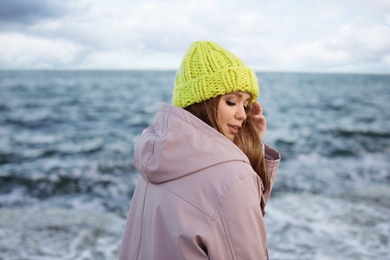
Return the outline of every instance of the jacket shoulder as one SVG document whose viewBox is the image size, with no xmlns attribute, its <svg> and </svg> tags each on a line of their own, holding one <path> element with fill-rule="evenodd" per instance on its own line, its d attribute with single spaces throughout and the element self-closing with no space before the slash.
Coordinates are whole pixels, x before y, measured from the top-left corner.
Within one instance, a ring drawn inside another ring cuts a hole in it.
<svg viewBox="0 0 390 260">
<path fill-rule="evenodd" d="M 236 183 L 242 181 L 246 178 L 252 178 L 255 185 L 258 185 L 257 179 L 258 177 L 251 167 L 247 162 L 236 160 L 232 160 L 202 170 L 197 172 L 175 180 L 161 184 L 163 186 L 182 200 L 201 211 L 214 221 L 217 218 L 218 212 L 225 201 L 227 195 Z"/>
</svg>

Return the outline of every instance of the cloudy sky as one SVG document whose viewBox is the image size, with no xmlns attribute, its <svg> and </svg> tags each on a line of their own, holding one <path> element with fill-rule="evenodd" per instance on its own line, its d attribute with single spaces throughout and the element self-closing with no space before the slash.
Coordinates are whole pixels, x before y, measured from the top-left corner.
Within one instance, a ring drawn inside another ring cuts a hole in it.
<svg viewBox="0 0 390 260">
<path fill-rule="evenodd" d="M 221 0 L 78 0 L 0 0 L 0 69 L 176 69 L 188 47 L 194 40 L 212 40 L 235 53 L 246 63 L 257 70 L 270 71 L 305 71 L 375 73 L 390 73 L 390 0 L 384 0 Z"/>
</svg>

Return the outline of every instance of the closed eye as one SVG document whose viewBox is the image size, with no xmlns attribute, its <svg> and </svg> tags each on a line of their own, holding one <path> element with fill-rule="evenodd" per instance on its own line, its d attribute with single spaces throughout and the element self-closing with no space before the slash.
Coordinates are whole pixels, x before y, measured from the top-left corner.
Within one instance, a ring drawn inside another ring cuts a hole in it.
<svg viewBox="0 0 390 260">
<path fill-rule="evenodd" d="M 226 104 L 229 106 L 234 106 L 237 104 L 235 102 L 228 100 L 226 100 Z"/>
<path fill-rule="evenodd" d="M 247 105 L 242 107 L 244 108 L 245 111 L 247 115 L 248 114 L 249 114 L 251 110 L 251 106 Z M 226 100 L 226 104 L 229 106 L 236 106 L 236 103 L 234 101 Z"/>
</svg>

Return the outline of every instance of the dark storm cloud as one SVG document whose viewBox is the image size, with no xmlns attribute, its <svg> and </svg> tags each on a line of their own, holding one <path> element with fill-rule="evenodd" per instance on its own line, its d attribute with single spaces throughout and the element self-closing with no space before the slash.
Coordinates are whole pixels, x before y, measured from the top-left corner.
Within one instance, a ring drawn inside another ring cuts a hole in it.
<svg viewBox="0 0 390 260">
<path fill-rule="evenodd" d="M 67 5 L 67 1 L 62 2 L 53 0 L 0 0 L 0 23 L 21 23 L 23 24 L 33 22 L 42 19 L 59 17 L 63 15 L 71 9 Z"/>
</svg>

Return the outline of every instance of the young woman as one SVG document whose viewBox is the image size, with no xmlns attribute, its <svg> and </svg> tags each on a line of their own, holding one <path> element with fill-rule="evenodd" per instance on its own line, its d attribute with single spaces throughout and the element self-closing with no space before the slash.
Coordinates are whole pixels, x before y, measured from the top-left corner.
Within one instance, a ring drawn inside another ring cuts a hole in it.
<svg viewBox="0 0 390 260">
<path fill-rule="evenodd" d="M 266 121 L 261 106 L 257 101 L 259 90 L 257 79 L 254 72 L 249 68 L 235 55 L 213 42 L 201 41 L 192 44 L 184 57 L 176 76 L 173 98 L 173 105 L 163 104 L 159 106 L 154 124 L 144 130 L 135 146 L 134 163 L 140 175 L 132 200 L 122 244 L 120 259 L 170 260 L 179 259 L 268 259 L 265 224 L 263 219 L 265 206 L 269 197 L 280 161 L 279 152 L 262 143 L 266 127 Z"/>
</svg>

